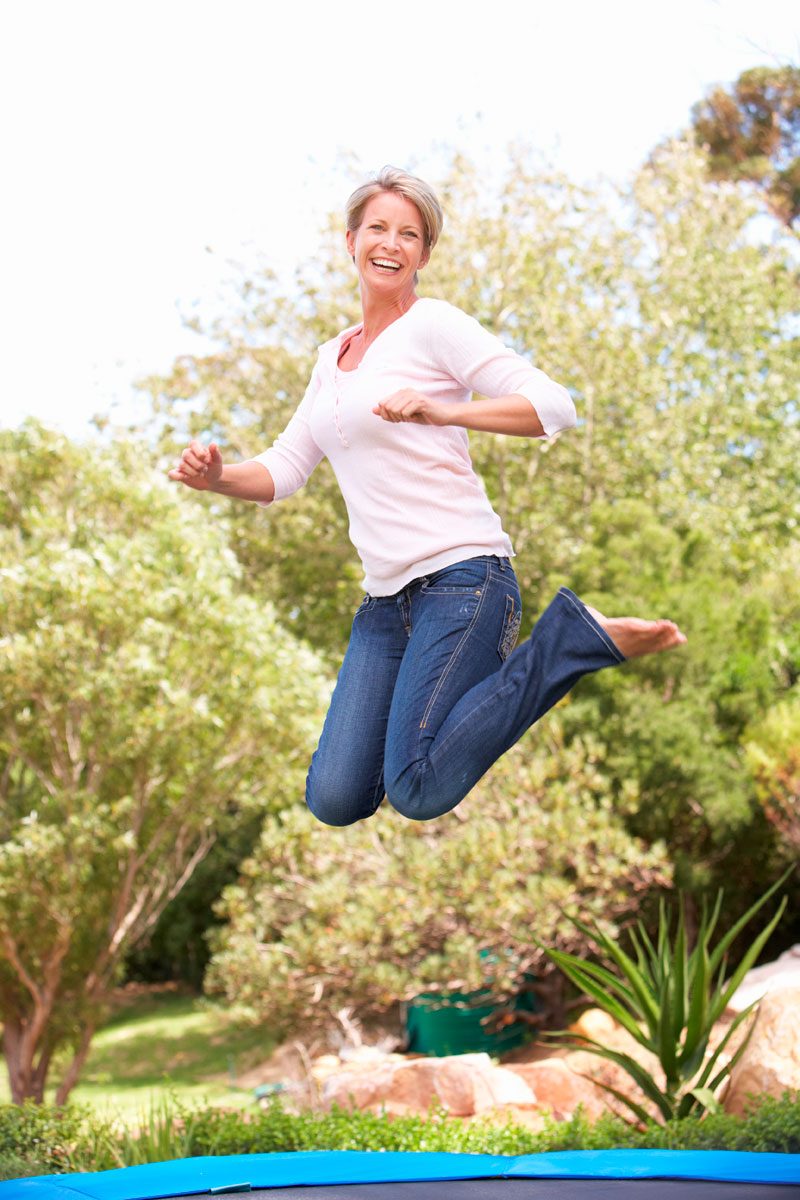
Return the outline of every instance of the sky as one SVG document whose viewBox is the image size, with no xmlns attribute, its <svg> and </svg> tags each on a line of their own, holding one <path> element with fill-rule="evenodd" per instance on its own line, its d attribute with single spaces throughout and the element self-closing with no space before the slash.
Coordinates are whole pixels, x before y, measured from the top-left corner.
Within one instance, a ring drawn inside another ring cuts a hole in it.
<svg viewBox="0 0 800 1200">
<path fill-rule="evenodd" d="M 323 0 L 135 0 L 9 0 L 0 10 L 0 144 L 5 182 L 0 192 L 0 425 L 9 427 L 32 415 L 76 438 L 88 436 L 92 415 L 112 412 L 118 421 L 142 412 L 135 381 L 167 369 L 178 354 L 205 349 L 204 340 L 185 326 L 187 317 L 218 314 L 234 264 L 268 261 L 288 282 L 294 265 L 315 253 L 324 214 L 342 207 L 354 179 L 392 162 L 435 182 L 447 147 L 459 148 L 491 166 L 509 143 L 523 141 L 578 181 L 604 176 L 621 182 L 631 176 L 657 142 L 688 127 L 691 105 L 717 83 L 730 83 L 747 67 L 800 61 L 800 25 L 794 0 L 493 0 L 349 0 L 335 5 Z"/>
</svg>

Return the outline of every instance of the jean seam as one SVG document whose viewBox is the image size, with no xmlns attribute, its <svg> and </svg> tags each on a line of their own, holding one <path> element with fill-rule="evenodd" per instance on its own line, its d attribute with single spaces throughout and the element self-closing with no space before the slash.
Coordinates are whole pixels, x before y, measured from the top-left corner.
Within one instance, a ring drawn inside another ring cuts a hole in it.
<svg viewBox="0 0 800 1200">
<path fill-rule="evenodd" d="M 447 677 L 461 653 L 463 647 L 476 622 L 485 601 L 490 570 L 490 566 L 487 562 L 487 567 L 480 593 L 479 601 L 473 617 L 449 659 L 437 682 L 430 699 L 424 711 L 420 724 L 420 728 L 426 728 L 429 715 Z"/>
<path fill-rule="evenodd" d="M 596 622 L 589 615 L 580 601 L 576 602 L 574 598 L 562 587 L 558 594 L 568 601 L 577 614 L 593 633 L 597 636 L 620 663 L 627 661 L 625 656 Z"/>
</svg>

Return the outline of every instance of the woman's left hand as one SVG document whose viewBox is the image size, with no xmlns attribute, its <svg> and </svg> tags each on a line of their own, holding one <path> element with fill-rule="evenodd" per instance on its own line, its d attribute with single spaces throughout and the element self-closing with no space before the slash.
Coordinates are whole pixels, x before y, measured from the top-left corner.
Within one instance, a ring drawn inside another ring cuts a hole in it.
<svg viewBox="0 0 800 1200">
<path fill-rule="evenodd" d="M 412 389 L 403 389 L 388 397 L 373 408 L 373 413 L 390 422 L 410 422 L 440 426 L 448 424 L 448 409 L 446 405 L 433 400 L 421 393 Z"/>
</svg>

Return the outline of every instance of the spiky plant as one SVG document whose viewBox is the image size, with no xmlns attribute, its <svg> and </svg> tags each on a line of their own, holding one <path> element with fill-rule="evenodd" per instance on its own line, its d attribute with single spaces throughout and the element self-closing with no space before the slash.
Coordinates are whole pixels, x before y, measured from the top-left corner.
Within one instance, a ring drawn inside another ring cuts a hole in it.
<svg viewBox="0 0 800 1200">
<path fill-rule="evenodd" d="M 597 945 L 605 962 L 587 961 L 575 955 L 545 947 L 546 953 L 572 983 L 618 1022 L 644 1048 L 657 1057 L 664 1075 L 663 1088 L 632 1055 L 613 1049 L 583 1035 L 557 1033 L 561 1045 L 580 1046 L 618 1065 L 634 1080 L 665 1122 L 719 1107 L 715 1093 L 745 1050 L 753 1025 L 730 1059 L 722 1057 L 736 1030 L 746 1021 L 754 1005 L 738 1013 L 715 1048 L 709 1053 L 710 1034 L 747 972 L 754 964 L 782 916 L 788 899 L 784 897 L 775 915 L 752 942 L 729 976 L 727 954 L 734 941 L 788 877 L 786 872 L 712 947 L 712 939 L 720 916 L 723 895 L 720 891 L 710 912 L 704 904 L 692 950 L 686 932 L 685 899 L 680 896 L 677 923 L 662 899 L 655 943 L 640 920 L 630 932 L 632 955 L 599 929 L 572 917 L 574 925 Z M 638 1121 L 650 1124 L 654 1119 L 643 1106 L 611 1085 L 595 1081 L 629 1108 Z"/>
</svg>

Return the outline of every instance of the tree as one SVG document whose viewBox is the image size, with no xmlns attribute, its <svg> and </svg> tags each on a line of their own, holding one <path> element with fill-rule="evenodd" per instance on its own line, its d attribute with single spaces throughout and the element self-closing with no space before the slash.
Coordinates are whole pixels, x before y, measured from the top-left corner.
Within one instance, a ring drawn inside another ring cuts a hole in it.
<svg viewBox="0 0 800 1200">
<path fill-rule="evenodd" d="M 800 690 L 796 689 L 786 699 L 769 710 L 751 730 L 746 744 L 747 760 L 753 775 L 759 800 L 768 819 L 776 827 L 783 853 L 793 862 L 800 861 Z"/>
<path fill-rule="evenodd" d="M 760 241 L 753 223 L 760 206 L 745 190 L 710 183 L 704 154 L 683 141 L 661 146 L 629 185 L 620 189 L 583 188 L 540 168 L 524 148 L 512 154 L 503 178 L 487 178 L 465 157 L 454 155 L 440 187 L 446 213 L 445 233 L 421 279 L 421 292 L 456 302 L 570 388 L 577 404 L 579 427 L 553 442 L 471 434 L 472 457 L 513 541 L 524 604 L 523 632 L 561 582 L 585 591 L 601 608 L 674 616 L 687 624 L 688 651 L 582 682 L 562 714 L 568 738 L 590 728 L 605 741 L 609 788 L 634 833 L 668 839 L 688 888 L 731 874 L 753 895 L 762 890 L 774 846 L 756 803 L 740 740 L 758 712 L 778 702 L 800 672 L 800 618 L 789 563 L 800 517 L 800 442 L 796 240 L 780 226 Z M 301 396 L 316 343 L 355 319 L 355 282 L 341 243 L 341 216 L 333 215 L 314 265 L 301 271 L 291 303 L 266 274 L 244 281 L 240 311 L 219 324 L 220 354 L 182 361 L 167 380 L 151 382 L 161 415 L 194 433 L 210 431 L 235 452 L 249 454 L 269 443 Z M 344 648 L 359 576 L 333 478 L 320 467 L 301 494 L 267 512 L 232 505 L 230 519 L 249 589 L 271 595 L 286 622 L 335 661 Z M 274 554 L 276 536 L 290 550 Z"/>
<path fill-rule="evenodd" d="M 800 68 L 790 65 L 775 68 L 759 67 L 744 71 L 730 88 L 715 87 L 706 98 L 692 108 L 692 121 L 697 142 L 707 153 L 711 177 L 716 180 L 746 180 L 755 183 L 764 194 L 771 211 L 787 226 L 792 226 L 800 214 Z"/>
<path fill-rule="evenodd" d="M 613 935 L 638 908 L 647 894 L 670 880 L 663 846 L 649 847 L 628 835 L 612 812 L 600 747 L 589 738 L 566 748 L 554 723 L 547 734 L 505 756 L 457 809 L 434 822 L 414 823 L 401 818 L 386 805 L 371 820 L 343 830 L 322 827 L 306 810 L 289 809 L 266 819 L 260 845 L 243 867 L 241 881 L 225 891 L 220 908 L 228 923 L 215 932 L 207 988 L 275 1028 L 324 1027 L 344 1004 L 365 1016 L 385 1015 L 420 991 L 490 987 L 498 1000 L 513 994 L 528 971 L 539 969 L 545 959 L 534 943 L 539 936 L 570 950 L 584 945 L 564 911 L 598 921 Z"/>
<path fill-rule="evenodd" d="M 68 1052 L 55 1100 L 62 1103 L 78 1078 L 93 1034 L 126 953 L 142 941 L 225 827 L 249 811 L 294 802 L 327 690 L 316 659 L 277 624 L 269 606 L 240 593 L 240 571 L 220 532 L 201 510 L 141 467 L 142 448 L 124 444 L 111 451 L 77 447 L 35 425 L 0 435 L 0 603 L 4 616 L 0 686 L 0 1016 L 13 1100 L 42 1099 L 55 1054 Z"/>
</svg>

